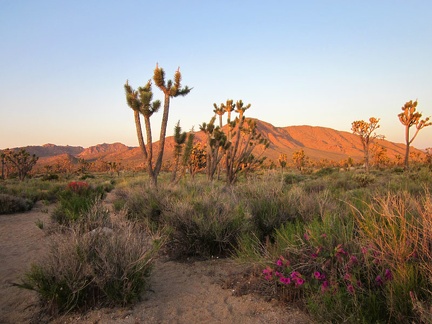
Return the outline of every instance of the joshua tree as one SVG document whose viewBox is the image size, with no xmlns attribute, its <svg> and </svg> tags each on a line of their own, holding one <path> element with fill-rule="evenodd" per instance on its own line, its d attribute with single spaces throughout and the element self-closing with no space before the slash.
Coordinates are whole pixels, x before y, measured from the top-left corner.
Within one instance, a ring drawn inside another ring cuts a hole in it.
<svg viewBox="0 0 432 324">
<path fill-rule="evenodd" d="M 206 171 L 208 180 L 213 180 L 215 172 L 220 162 L 224 155 L 224 151 L 227 147 L 227 138 L 225 134 L 219 126 L 214 125 L 216 118 L 214 115 L 208 124 L 204 123 L 200 126 L 200 130 L 204 132 L 207 136 L 206 151 Z"/>
<path fill-rule="evenodd" d="M 387 165 L 389 165 L 388 164 L 390 160 L 387 155 L 387 150 L 384 146 L 377 144 L 375 144 L 372 148 L 371 150 L 373 154 L 373 158 L 374 164 L 380 167 Z"/>
<path fill-rule="evenodd" d="M 192 149 L 190 153 L 190 157 L 188 161 L 188 166 L 192 179 L 194 179 L 195 174 L 200 171 L 206 168 L 206 149 L 201 147 L 201 143 L 196 143 L 198 144 L 193 145 Z M 187 143 L 186 148 L 188 145 Z"/>
<path fill-rule="evenodd" d="M 5 179 L 5 168 L 6 162 L 5 155 L 4 153 L 0 151 L 1 170 L 1 179 Z"/>
<path fill-rule="evenodd" d="M 352 128 L 353 133 L 359 136 L 363 147 L 365 166 L 366 172 L 369 172 L 369 154 L 370 144 L 377 138 L 382 138 L 384 137 L 373 132 L 380 127 L 379 122 L 381 120 L 374 117 L 370 117 L 368 122 L 361 120 L 352 122 Z"/>
<path fill-rule="evenodd" d="M 278 161 L 280 166 L 281 166 L 282 172 L 283 174 L 283 171 L 287 164 L 287 155 L 283 153 L 279 155 Z"/>
<path fill-rule="evenodd" d="M 175 143 L 174 150 L 174 163 L 172 177 L 171 182 L 175 182 L 177 177 L 178 164 L 179 164 L 180 157 L 182 153 L 182 149 L 186 141 L 186 139 L 187 133 L 181 131 L 180 121 L 178 121 L 174 129 L 174 139 Z"/>
<path fill-rule="evenodd" d="M 14 167 L 17 171 L 19 180 L 23 181 L 28 174 L 36 163 L 38 158 L 35 154 L 31 155 L 25 149 L 15 150 L 5 149 L 1 154 L 2 165 L 10 165 Z"/>
<path fill-rule="evenodd" d="M 216 169 L 223 157 L 225 157 L 226 180 L 229 185 L 235 182 L 239 173 L 249 171 L 257 165 L 262 164 L 264 158 L 257 157 L 252 154 L 253 150 L 259 145 L 263 145 L 265 150 L 268 145 L 268 141 L 257 132 L 255 120 L 246 120 L 244 113 L 251 105 L 246 105 L 240 100 L 234 104 L 232 100 L 227 100 L 225 104 L 221 104 L 219 108 L 215 103 L 215 114 L 208 124 L 204 123 L 201 128 L 207 135 L 207 175 L 209 180 L 213 180 Z M 224 110 L 227 114 L 227 125 L 225 129 L 219 126 L 214 126 L 216 115 L 219 115 L 220 125 Z M 234 120 L 231 120 L 232 111 L 238 114 Z"/>
<path fill-rule="evenodd" d="M 299 171 L 302 171 L 306 165 L 308 159 L 303 149 L 294 152 L 292 158 L 295 165 Z"/>
<path fill-rule="evenodd" d="M 157 65 L 154 71 L 153 79 L 156 85 L 164 94 L 164 104 L 163 113 L 160 131 L 159 148 L 155 165 L 153 167 L 153 147 L 151 129 L 150 117 L 159 110 L 162 103 L 158 100 L 152 102 L 153 93 L 151 89 L 151 80 L 144 87 L 140 87 L 137 91 L 132 89 L 126 81 L 125 87 L 127 104 L 133 109 L 138 140 L 145 159 L 147 163 L 147 168 L 152 184 L 157 188 L 157 179 L 161 169 L 166 135 L 166 131 L 168 120 L 170 104 L 170 99 L 179 96 L 185 96 L 192 90 L 187 87 L 181 88 L 181 74 L 179 68 L 174 75 L 174 81 L 171 80 L 165 81 L 165 71 Z M 147 145 L 144 142 L 140 118 L 141 113 L 144 118 L 147 140 Z"/>
<path fill-rule="evenodd" d="M 409 154 L 410 146 L 414 140 L 421 129 L 428 126 L 432 125 L 432 122 L 429 122 L 430 117 L 424 118 L 426 119 L 421 119 L 422 113 L 416 111 L 417 104 L 417 100 L 413 102 L 413 101 L 406 102 L 402 109 L 402 113 L 398 114 L 399 119 L 401 123 L 405 126 L 405 132 L 406 148 L 404 164 L 404 168 L 408 170 L 409 164 Z M 416 130 L 414 134 L 410 140 L 410 128 L 415 125 L 416 126 Z"/>
<path fill-rule="evenodd" d="M 425 162 L 427 166 L 428 166 L 431 171 L 432 169 L 432 148 L 427 148 L 425 149 L 426 155 L 426 157 Z"/>
</svg>

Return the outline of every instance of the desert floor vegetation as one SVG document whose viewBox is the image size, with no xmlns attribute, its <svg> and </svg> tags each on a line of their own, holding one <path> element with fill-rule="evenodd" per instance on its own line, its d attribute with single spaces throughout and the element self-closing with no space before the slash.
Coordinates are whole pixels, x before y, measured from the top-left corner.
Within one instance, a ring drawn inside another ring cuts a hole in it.
<svg viewBox="0 0 432 324">
<path fill-rule="evenodd" d="M 288 170 L 283 173 L 272 170 L 251 173 L 231 186 L 222 179 L 209 182 L 204 174 L 185 178 L 175 184 L 170 181 L 171 175 L 161 173 L 157 188 L 149 184 L 148 175 L 125 174 L 117 177 L 100 175 L 83 180 L 59 179 L 48 181 L 29 179 L 22 182 L 0 181 L 0 195 L 34 202 L 39 200 L 48 205 L 53 203 L 50 226 L 35 224 L 49 235 L 51 247 L 42 262 L 33 265 L 17 285 L 37 292 L 47 312 L 54 316 L 73 311 L 84 311 L 98 306 L 130 305 L 139 300 L 150 284 L 155 260 L 161 257 L 177 262 L 225 259 L 242 265 L 243 271 L 234 278 L 223 278 L 224 285 L 234 289 L 237 295 L 254 293 L 268 299 L 276 299 L 288 307 L 295 305 L 319 322 L 354 322 L 367 323 L 420 322 L 429 323 L 432 316 L 432 174 L 429 168 L 418 167 L 402 172 L 398 169 L 372 170 L 367 173 L 360 170 L 344 171 L 328 168 L 307 175 Z M 108 211 L 104 199 L 109 190 L 112 209 Z"/>
</svg>

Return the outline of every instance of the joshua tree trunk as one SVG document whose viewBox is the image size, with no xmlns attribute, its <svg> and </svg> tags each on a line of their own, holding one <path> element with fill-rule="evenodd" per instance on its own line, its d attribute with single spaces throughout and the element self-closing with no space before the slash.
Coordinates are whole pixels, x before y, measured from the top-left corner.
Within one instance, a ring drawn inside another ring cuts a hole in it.
<svg viewBox="0 0 432 324">
<path fill-rule="evenodd" d="M 164 107 L 161 125 L 160 139 L 159 143 L 159 147 L 156 164 L 155 167 L 155 174 L 159 174 L 162 164 L 163 154 L 165 141 L 167 125 L 168 121 L 169 113 L 170 97 L 169 93 L 165 93 L 164 100 Z"/>
<path fill-rule="evenodd" d="M 410 146 L 411 142 L 409 138 L 409 128 L 410 127 L 406 126 L 405 133 L 406 146 L 404 162 L 404 169 L 408 169 L 409 165 L 409 160 Z"/>
</svg>

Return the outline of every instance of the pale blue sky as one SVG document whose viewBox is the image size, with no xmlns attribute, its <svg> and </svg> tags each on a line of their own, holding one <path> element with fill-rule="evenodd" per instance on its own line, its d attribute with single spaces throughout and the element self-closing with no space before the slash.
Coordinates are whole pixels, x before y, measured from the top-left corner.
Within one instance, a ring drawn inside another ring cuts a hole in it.
<svg viewBox="0 0 432 324">
<path fill-rule="evenodd" d="M 418 98 L 420 111 L 426 116 L 432 115 L 432 1 L 333 0 L 299 1 L 117 1 L 98 0 L 50 1 L 0 0 L 0 148 L 46 144 L 91 146 L 101 143 L 121 142 L 131 146 L 137 146 L 132 110 L 126 104 L 123 86 L 127 78 L 134 88 L 144 84 L 152 75 L 156 62 L 165 69 L 167 77 L 171 78 L 176 68 L 181 67 L 184 84 L 194 88 L 188 96 L 172 99 L 168 131 L 170 135 L 178 119 L 184 130 L 208 121 L 212 116 L 213 104 L 233 99 L 253 104 L 247 114 L 278 126 L 304 125 L 323 126 L 350 132 L 351 122 L 373 116 L 381 118 L 380 133 L 393 142 L 404 142 L 404 130 L 397 117 L 404 102 Z M 421 131 L 414 143 L 419 148 L 432 147 L 432 126 Z M 151 119 L 158 139 L 161 111 Z M 155 97 L 162 99 L 161 93 L 155 88 Z"/>
</svg>

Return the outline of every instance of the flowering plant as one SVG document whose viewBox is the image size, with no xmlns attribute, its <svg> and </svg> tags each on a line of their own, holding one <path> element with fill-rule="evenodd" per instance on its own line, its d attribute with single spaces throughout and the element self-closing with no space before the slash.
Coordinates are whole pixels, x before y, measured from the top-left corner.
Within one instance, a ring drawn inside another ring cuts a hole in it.
<svg viewBox="0 0 432 324">
<path fill-rule="evenodd" d="M 85 192 L 88 188 L 89 190 L 89 185 L 87 182 L 81 181 L 75 181 L 68 183 L 67 188 L 68 189 L 73 192 L 79 194 Z"/>
<path fill-rule="evenodd" d="M 275 282 L 277 286 L 284 291 L 283 295 L 286 295 L 286 290 L 291 290 L 291 299 L 301 296 L 296 290 L 302 289 L 304 293 L 332 295 L 341 294 L 349 298 L 358 299 L 360 294 L 380 293 L 386 284 L 393 279 L 392 271 L 381 263 L 378 255 L 374 253 L 372 248 L 362 248 L 360 253 L 349 253 L 341 243 L 334 246 L 327 244 L 316 246 L 310 235 L 306 233 L 304 237 L 306 244 L 298 248 L 296 253 L 291 254 L 289 259 L 281 255 L 272 266 L 267 266 L 263 271 L 264 280 Z M 327 238 L 327 234 L 321 234 L 321 244 Z"/>
</svg>

